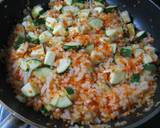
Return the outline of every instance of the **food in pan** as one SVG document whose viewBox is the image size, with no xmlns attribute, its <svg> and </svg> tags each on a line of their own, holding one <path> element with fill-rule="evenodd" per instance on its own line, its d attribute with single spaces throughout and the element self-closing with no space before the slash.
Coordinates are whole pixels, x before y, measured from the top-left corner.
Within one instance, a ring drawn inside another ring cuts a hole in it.
<svg viewBox="0 0 160 128">
<path fill-rule="evenodd" d="M 153 40 L 150 34 L 144 31 L 137 30 L 132 22 L 132 20 L 127 11 L 120 11 L 116 5 L 107 5 L 103 4 L 103 1 L 95 0 L 92 6 L 83 0 L 65 0 L 63 1 L 50 1 L 48 10 L 44 10 L 41 5 L 37 5 L 32 9 L 31 13 L 24 17 L 23 21 L 17 25 L 13 34 L 10 42 L 12 46 L 9 51 L 8 64 L 9 79 L 15 91 L 17 99 L 29 106 L 31 106 L 37 111 L 41 111 L 43 114 L 52 118 L 61 119 L 70 123 L 93 124 L 98 124 L 114 120 L 124 115 L 127 115 L 137 110 L 136 109 L 145 105 L 150 106 L 153 102 L 153 97 L 157 86 L 155 78 L 156 72 L 156 65 L 158 58 L 156 54 L 156 49 L 152 46 Z"/>
</svg>

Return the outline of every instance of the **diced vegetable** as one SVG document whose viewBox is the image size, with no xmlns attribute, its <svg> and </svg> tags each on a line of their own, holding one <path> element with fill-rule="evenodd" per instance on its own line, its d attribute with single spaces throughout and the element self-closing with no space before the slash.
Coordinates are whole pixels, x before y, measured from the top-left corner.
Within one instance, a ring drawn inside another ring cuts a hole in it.
<svg viewBox="0 0 160 128">
<path fill-rule="evenodd" d="M 40 19 L 35 19 L 33 20 L 33 24 L 36 26 L 44 25 L 45 24 L 45 20 L 42 18 L 38 18 Z"/>
<path fill-rule="evenodd" d="M 52 37 L 52 34 L 48 31 L 43 31 L 45 32 L 41 33 L 39 37 L 40 43 L 44 43 L 49 41 Z"/>
<path fill-rule="evenodd" d="M 31 83 L 28 83 L 24 85 L 21 90 L 23 94 L 27 97 L 33 97 L 39 94 L 38 90 L 36 89 L 35 88 Z"/>
<path fill-rule="evenodd" d="M 86 46 L 88 47 L 85 48 L 85 50 L 89 55 L 92 51 L 93 49 L 94 51 L 94 44 L 90 44 Z"/>
<path fill-rule="evenodd" d="M 103 25 L 103 24 L 102 20 L 96 18 L 92 18 L 89 20 L 89 24 L 92 28 L 96 29 L 100 29 Z"/>
<path fill-rule="evenodd" d="M 153 64 L 144 64 L 143 66 L 144 70 L 148 71 L 152 71 L 153 72 L 157 70 L 157 67 Z"/>
<path fill-rule="evenodd" d="M 74 6 L 65 6 L 64 8 L 63 6 L 62 12 L 64 13 L 71 12 L 75 15 L 77 15 L 80 9 L 78 7 Z"/>
<path fill-rule="evenodd" d="M 54 27 L 53 34 L 56 35 L 64 36 L 68 33 L 67 32 L 63 24 L 58 24 Z"/>
<path fill-rule="evenodd" d="M 110 43 L 111 50 L 112 48 L 112 53 L 116 53 L 117 45 L 118 44 L 113 43 L 111 45 Z"/>
<path fill-rule="evenodd" d="M 48 67 L 40 67 L 42 68 L 38 68 L 33 71 L 33 75 L 34 75 L 39 78 L 39 79 L 44 78 L 46 79 L 47 77 L 52 75 L 53 70 L 52 70 Z"/>
<path fill-rule="evenodd" d="M 140 75 L 138 74 L 133 74 L 131 77 L 131 81 L 130 79 L 131 83 L 136 83 L 140 81 Z"/>
<path fill-rule="evenodd" d="M 33 6 L 32 13 L 33 18 L 37 18 L 39 16 L 44 12 L 42 6 L 38 5 L 34 7 Z"/>
<path fill-rule="evenodd" d="M 131 19 L 129 15 L 128 11 L 124 11 L 120 13 L 122 19 L 125 24 L 126 22 L 126 24 L 131 22 Z"/>
<path fill-rule="evenodd" d="M 25 53 L 27 51 L 28 47 L 28 43 L 22 43 L 17 50 L 17 53 Z"/>
<path fill-rule="evenodd" d="M 53 98 L 50 103 L 52 106 L 60 108 L 64 108 L 68 107 L 72 105 L 72 103 L 69 98 L 65 95 L 56 94 Z"/>
<path fill-rule="evenodd" d="M 71 87 L 67 87 L 66 90 L 68 94 L 69 95 L 73 95 L 74 93 L 74 89 Z"/>
<path fill-rule="evenodd" d="M 49 30 L 53 30 L 55 25 L 57 22 L 57 20 L 56 19 L 51 17 L 47 17 L 46 19 L 46 23 L 45 24 Z"/>
<path fill-rule="evenodd" d="M 41 47 L 40 48 L 32 51 L 30 55 L 34 57 L 36 56 L 40 56 L 45 54 L 44 49 L 45 48 Z"/>
<path fill-rule="evenodd" d="M 80 11 L 78 16 L 81 17 L 88 17 L 90 13 L 90 9 L 84 9 Z"/>
<path fill-rule="evenodd" d="M 104 10 L 104 8 L 102 7 L 96 7 L 92 10 L 99 13 L 102 13 Z"/>
<path fill-rule="evenodd" d="M 64 48 L 63 46 L 64 50 L 76 49 L 79 49 L 81 47 L 81 43 L 79 42 L 72 42 L 70 43 L 64 44 Z"/>
<path fill-rule="evenodd" d="M 44 62 L 44 64 L 51 66 L 53 66 L 55 59 L 56 56 L 55 53 L 54 53 L 51 51 L 47 51 Z"/>
<path fill-rule="evenodd" d="M 144 54 L 144 50 L 139 48 L 138 48 L 134 50 L 134 57 L 139 57 L 139 56 Z"/>
<path fill-rule="evenodd" d="M 105 12 L 110 13 L 117 9 L 118 7 L 115 5 L 109 5 L 111 6 L 107 6 L 105 9 Z"/>
<path fill-rule="evenodd" d="M 77 2 L 73 3 L 73 6 L 75 6 L 79 8 L 79 9 L 83 9 L 84 8 L 84 4 L 82 3 Z"/>
<path fill-rule="evenodd" d="M 67 5 L 72 5 L 73 1 L 74 0 L 64 0 Z"/>
<path fill-rule="evenodd" d="M 33 70 L 41 66 L 42 65 L 41 61 L 40 61 L 36 59 L 30 59 L 32 60 L 27 60 L 26 62 L 27 64 L 29 69 L 32 70 Z"/>
<path fill-rule="evenodd" d="M 127 48 L 121 48 L 120 53 L 123 57 L 131 57 L 131 49 Z"/>
<path fill-rule="evenodd" d="M 29 32 L 27 35 L 27 41 L 35 43 L 38 43 L 39 41 L 38 35 L 37 35 L 34 33 L 33 32 Z"/>
<path fill-rule="evenodd" d="M 40 61 L 36 59 L 32 59 L 30 60 L 26 60 L 28 61 L 22 60 L 20 64 L 20 68 L 25 71 L 29 70 L 33 70 L 42 65 L 41 61 Z"/>
<path fill-rule="evenodd" d="M 113 71 L 112 73 L 111 71 L 110 78 L 110 83 L 113 84 L 117 84 L 121 82 L 125 77 L 125 73 L 122 71 Z"/>
<path fill-rule="evenodd" d="M 69 67 L 71 64 L 71 59 L 67 58 L 63 58 L 65 59 L 61 59 L 57 68 L 57 73 L 62 73 L 66 71 Z"/>
<path fill-rule="evenodd" d="M 32 22 L 32 17 L 29 15 L 28 15 L 22 19 L 24 20 L 22 21 L 27 21 Z"/>
<path fill-rule="evenodd" d="M 59 11 L 63 8 L 62 4 L 58 4 L 56 5 L 55 5 L 51 8 L 54 10 Z"/>
<path fill-rule="evenodd" d="M 66 96 L 63 97 L 62 95 L 62 97 L 60 96 L 57 102 L 56 107 L 60 108 L 64 108 L 68 107 L 72 105 L 72 103 L 68 97 Z"/>
<path fill-rule="evenodd" d="M 21 36 L 17 36 L 15 40 L 14 48 L 17 49 L 21 46 L 20 45 L 24 43 L 25 42 L 25 38 Z"/>
<path fill-rule="evenodd" d="M 141 40 L 146 37 L 147 37 L 147 33 L 145 31 L 141 31 L 136 34 L 136 38 L 137 40 Z"/>
<path fill-rule="evenodd" d="M 135 34 L 135 29 L 133 24 L 131 23 L 129 24 L 127 24 L 128 31 L 130 39 L 133 40 L 135 36 L 136 32 Z"/>
<path fill-rule="evenodd" d="M 62 44 L 65 38 L 62 36 L 54 36 L 53 38 L 52 36 L 52 41 L 54 47 L 56 44 Z"/>
<path fill-rule="evenodd" d="M 55 108 L 59 99 L 60 95 L 56 94 L 52 99 L 50 103 L 50 105 L 54 106 Z"/>
<path fill-rule="evenodd" d="M 150 55 L 146 54 L 144 54 L 143 57 L 143 63 L 146 64 L 154 62 L 153 61 L 152 57 Z"/>
<path fill-rule="evenodd" d="M 116 38 L 117 40 L 118 35 L 122 33 L 123 33 L 123 31 L 122 27 L 117 27 L 119 28 L 107 29 L 106 29 L 105 33 L 107 37 L 109 37 L 113 42 Z"/>
<path fill-rule="evenodd" d="M 28 69 L 29 68 L 27 63 L 25 62 L 27 61 L 21 61 L 20 66 L 20 67 L 23 71 L 27 71 Z"/>
<path fill-rule="evenodd" d="M 53 110 L 55 108 L 51 105 L 49 104 L 45 104 L 47 105 L 44 105 L 44 107 L 48 112 Z"/>
</svg>

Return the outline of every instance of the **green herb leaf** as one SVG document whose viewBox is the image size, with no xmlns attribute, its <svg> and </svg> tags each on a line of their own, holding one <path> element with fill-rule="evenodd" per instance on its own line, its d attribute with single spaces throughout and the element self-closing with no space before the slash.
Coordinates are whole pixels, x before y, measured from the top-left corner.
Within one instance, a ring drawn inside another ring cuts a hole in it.
<svg viewBox="0 0 160 128">
<path fill-rule="evenodd" d="M 121 48 L 120 53 L 123 57 L 131 57 L 131 50 L 127 48 Z"/>
<path fill-rule="evenodd" d="M 25 38 L 21 36 L 18 36 L 15 41 L 14 48 L 17 49 L 19 48 L 21 44 L 25 42 Z"/>
<path fill-rule="evenodd" d="M 35 26 L 37 26 L 45 24 L 45 20 L 41 18 L 39 19 L 34 19 L 33 22 Z"/>
<path fill-rule="evenodd" d="M 94 0 L 97 2 L 103 3 L 105 1 L 103 0 Z"/>
<path fill-rule="evenodd" d="M 131 77 L 131 83 L 139 82 L 140 80 L 140 75 L 138 74 L 133 74 Z"/>
<path fill-rule="evenodd" d="M 72 87 L 67 87 L 66 90 L 69 95 L 73 95 L 74 93 L 74 91 Z"/>
<path fill-rule="evenodd" d="M 145 70 L 150 71 L 154 71 L 152 72 L 156 71 L 157 67 L 153 64 L 145 64 L 143 65 L 144 69 Z"/>
</svg>

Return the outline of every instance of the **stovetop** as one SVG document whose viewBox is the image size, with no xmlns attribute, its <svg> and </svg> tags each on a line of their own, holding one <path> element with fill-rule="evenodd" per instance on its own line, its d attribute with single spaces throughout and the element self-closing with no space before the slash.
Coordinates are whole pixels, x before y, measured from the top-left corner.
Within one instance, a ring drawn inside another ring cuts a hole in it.
<svg viewBox="0 0 160 128">
<path fill-rule="evenodd" d="M 145 124 L 137 128 L 159 128 L 160 126 L 160 114 L 156 116 L 149 121 Z M 5 117 L 7 117 L 8 114 L 9 116 L 9 112 L 7 112 L 0 104 L 0 122 L 2 122 L 3 121 Z M 25 124 L 23 128 L 34 128 L 32 126 Z M 156 4 L 160 6 L 160 0 L 153 0 Z"/>
</svg>

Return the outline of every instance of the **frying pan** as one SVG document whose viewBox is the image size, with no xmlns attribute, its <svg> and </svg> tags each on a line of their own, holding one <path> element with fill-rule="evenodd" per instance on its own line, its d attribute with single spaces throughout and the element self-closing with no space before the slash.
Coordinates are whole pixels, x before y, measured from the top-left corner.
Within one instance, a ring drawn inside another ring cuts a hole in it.
<svg viewBox="0 0 160 128">
<path fill-rule="evenodd" d="M 7 83 L 6 68 L 6 63 L 3 58 L 1 58 L 0 65 L 0 102 L 10 111 L 11 111 L 14 116 L 20 119 L 29 124 L 31 124 L 41 128 L 48 128 L 52 127 L 53 128 L 54 125 L 58 127 L 59 128 L 63 128 L 64 124 L 62 120 L 51 120 L 47 117 L 44 117 L 41 113 L 37 112 L 21 103 L 16 100 L 13 91 Z M 106 2 L 113 4 L 118 4 L 121 10 L 127 9 L 130 13 L 133 18 L 134 16 L 134 23 L 138 29 L 142 29 L 147 31 L 151 33 L 153 36 L 155 40 L 154 45 L 159 51 L 160 49 L 160 35 L 159 37 L 160 31 L 160 9 L 150 0 L 109 0 Z M 0 51 L 4 53 L 6 51 L 3 49 L 7 47 L 7 41 L 9 36 L 17 22 L 20 22 L 23 16 L 23 12 L 26 7 L 26 6 L 33 7 L 34 5 L 41 4 L 46 8 L 49 1 L 47 0 L 31 0 L 30 2 L 27 0 L 4 0 L 0 5 Z M 156 106 L 158 107 L 154 107 L 149 111 L 142 114 L 144 115 L 137 117 L 136 118 L 135 114 L 132 114 L 126 117 L 123 117 L 118 120 L 109 122 L 112 127 L 113 128 L 134 128 L 143 124 L 160 112 L 160 105 Z M 154 97 L 154 101 L 155 103 L 159 101 L 160 99 L 160 79 L 158 78 L 157 82 L 159 86 L 158 87 L 156 91 L 156 93 Z M 117 127 L 113 125 L 118 121 L 124 121 L 125 119 L 128 123 L 124 126 L 119 126 Z M 143 108 L 142 108 L 137 111 L 142 112 L 144 108 Z M 7 124 L 11 124 L 11 121 L 10 123 Z M 15 128 L 17 128 L 16 125 Z M 13 117 L 12 120 L 13 122 Z"/>
</svg>

